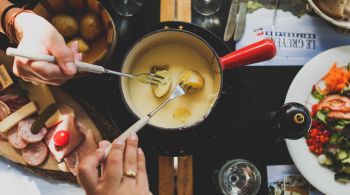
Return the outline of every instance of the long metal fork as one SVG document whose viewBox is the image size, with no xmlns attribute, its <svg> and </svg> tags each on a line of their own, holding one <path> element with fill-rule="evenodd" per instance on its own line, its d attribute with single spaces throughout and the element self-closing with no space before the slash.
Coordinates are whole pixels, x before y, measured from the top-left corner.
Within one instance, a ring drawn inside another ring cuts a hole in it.
<svg viewBox="0 0 350 195">
<path fill-rule="evenodd" d="M 143 117 L 125 131 L 117 138 L 116 139 L 120 140 L 125 141 L 130 134 L 132 133 L 136 133 L 145 126 L 156 113 L 165 105 L 170 101 L 176 98 L 186 94 L 186 91 L 178 84 L 174 89 L 168 99 L 161 104 L 151 112 L 147 115 Z M 108 155 L 111 149 L 111 145 L 105 149 L 105 153 L 104 157 L 106 158 Z"/>
<path fill-rule="evenodd" d="M 135 75 L 123 73 L 104 68 L 104 67 L 79 61 L 75 61 L 78 70 L 92 73 L 103 74 L 110 74 L 114 75 L 123 76 L 136 79 L 141 82 L 146 84 L 150 84 L 154 85 L 159 84 L 163 84 L 165 79 L 161 76 L 151 73 L 147 73 L 135 74 Z M 45 61 L 53 63 L 57 62 L 56 61 L 55 57 L 50 55 L 44 54 L 40 54 L 29 51 L 21 50 L 14 48 L 7 48 L 6 53 L 9 56 L 17 56 L 26 58 L 32 60 L 36 60 Z"/>
</svg>

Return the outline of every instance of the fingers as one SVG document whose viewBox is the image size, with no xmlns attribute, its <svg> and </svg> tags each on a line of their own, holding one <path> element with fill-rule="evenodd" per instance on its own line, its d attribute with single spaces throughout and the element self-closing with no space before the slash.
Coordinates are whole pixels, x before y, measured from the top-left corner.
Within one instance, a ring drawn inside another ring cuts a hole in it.
<svg viewBox="0 0 350 195">
<path fill-rule="evenodd" d="M 77 71 L 76 67 L 74 63 L 74 53 L 65 43 L 64 39 L 61 37 L 56 37 L 58 40 L 55 41 L 55 44 L 52 44 L 52 47 L 48 48 L 50 54 L 51 53 L 54 57 L 55 55 L 57 63 L 62 70 L 65 74 L 71 76 L 75 75 Z"/>
<path fill-rule="evenodd" d="M 137 185 L 138 185 L 144 189 L 145 188 L 149 189 L 148 183 L 148 179 L 147 175 L 146 166 L 145 157 L 143 152 L 141 148 L 138 148 L 137 153 L 137 175 L 136 179 Z"/>
<path fill-rule="evenodd" d="M 106 161 L 105 170 L 103 174 L 103 179 L 111 185 L 115 185 L 119 186 L 122 180 L 123 172 L 123 158 L 125 143 L 123 142 L 114 142 L 113 141 L 111 150 L 108 156 Z"/>
<path fill-rule="evenodd" d="M 48 80 L 67 79 L 71 77 L 71 76 L 64 75 L 61 70 L 57 65 L 43 61 L 35 61 L 31 63 L 30 64 L 30 68 L 31 68 L 33 73 L 41 79 L 50 81 Z"/>
<path fill-rule="evenodd" d="M 99 142 L 99 148 L 106 149 L 111 143 L 110 142 L 106 140 L 103 140 Z"/>
<path fill-rule="evenodd" d="M 109 141 L 103 140 L 99 142 L 99 148 L 103 149 L 103 152 L 111 143 Z M 106 164 L 105 166 L 105 161 L 101 163 L 101 169 L 102 175 L 105 171 L 105 168 Z"/>
<path fill-rule="evenodd" d="M 69 49 L 74 53 L 77 53 L 78 49 L 78 41 L 74 41 L 68 45 Z"/>
<path fill-rule="evenodd" d="M 28 77 L 26 76 L 22 76 L 21 78 L 25 81 L 30 82 L 36 85 L 39 85 L 37 84 L 42 83 L 52 85 L 58 86 L 63 84 L 66 80 L 66 79 L 59 80 L 61 79 L 49 81 L 43 80 L 39 78 L 32 74 L 33 75 Z"/>
<path fill-rule="evenodd" d="M 35 84 L 42 83 L 54 85 L 60 85 L 64 83 L 69 77 L 68 78 L 65 74 L 64 76 L 58 66 L 53 64 L 41 61 L 32 61 L 24 58 L 16 57 L 14 63 L 13 67 L 13 71 L 15 75 L 22 78 L 23 80 L 31 82 Z"/>
<path fill-rule="evenodd" d="M 97 166 L 98 167 L 100 162 L 103 158 L 104 153 L 103 150 L 99 149 L 87 156 L 79 163 L 78 172 L 78 180 L 81 184 L 86 190 L 87 191 L 93 191 L 98 183 L 99 179 L 98 172 Z"/>
<path fill-rule="evenodd" d="M 53 55 L 57 59 L 57 64 L 55 64 L 43 61 L 32 61 L 24 58 L 16 57 L 13 68 L 15 74 L 20 77 L 31 82 L 36 83 L 43 83 L 55 85 L 60 85 L 77 73 L 76 65 L 74 63 L 75 60 L 81 60 L 82 55 L 77 52 L 78 48 L 77 42 L 73 44 L 70 48 L 66 45 L 62 36 L 58 34 L 56 36 L 55 32 L 50 32 L 53 33 L 50 38 L 48 43 L 40 46 L 40 44 L 44 44 L 39 42 L 39 46 L 35 49 L 35 52 Z M 18 46 L 19 50 L 20 49 L 26 50 L 27 46 L 35 44 L 38 45 L 38 43 L 32 43 L 32 39 L 23 39 Z M 48 47 L 44 47 L 48 44 L 51 45 Z M 55 44 L 50 44 L 51 41 Z"/>
<path fill-rule="evenodd" d="M 128 172 L 130 170 L 134 171 L 138 174 L 137 172 L 138 168 L 137 164 L 138 154 L 137 156 L 138 139 L 137 135 L 134 133 L 128 137 L 128 138 L 126 142 L 126 146 L 124 160 L 124 173 Z M 133 184 L 135 184 L 136 180 L 134 178 L 124 177 L 126 183 Z"/>
<path fill-rule="evenodd" d="M 79 53 L 75 54 L 75 58 L 74 56 L 75 60 L 82 61 L 83 55 L 82 53 Z"/>
<path fill-rule="evenodd" d="M 74 55 L 74 60 L 77 61 L 81 61 L 83 56 L 83 55 L 82 53 L 78 53 L 78 41 L 76 41 L 72 42 L 69 46 L 69 48 L 70 48 Z"/>
<path fill-rule="evenodd" d="M 31 62 L 27 59 L 19 57 L 15 57 L 14 60 L 13 68 L 13 72 L 16 76 L 21 77 L 31 77 L 35 75 L 31 72 L 29 64 Z"/>
</svg>

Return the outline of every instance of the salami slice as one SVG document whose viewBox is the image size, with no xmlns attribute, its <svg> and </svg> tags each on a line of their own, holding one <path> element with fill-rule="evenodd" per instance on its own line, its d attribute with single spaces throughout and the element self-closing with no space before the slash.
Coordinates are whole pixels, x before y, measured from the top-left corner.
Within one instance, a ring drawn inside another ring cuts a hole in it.
<svg viewBox="0 0 350 195">
<path fill-rule="evenodd" d="M 47 132 L 47 131 L 46 127 L 43 127 L 37 134 L 33 134 L 31 131 L 31 127 L 35 120 L 35 117 L 29 117 L 19 122 L 18 127 L 18 133 L 21 138 L 26 141 L 30 143 L 33 143 L 41 141 L 45 136 Z"/>
<path fill-rule="evenodd" d="M 7 134 L 9 142 L 11 145 L 13 147 L 17 149 L 21 149 L 25 148 L 28 144 L 28 142 L 24 141 L 18 134 L 18 126 L 16 126 L 14 127 L 8 131 L 8 136 Z"/>
<path fill-rule="evenodd" d="M 32 143 L 22 150 L 22 154 L 23 160 L 27 163 L 32 166 L 37 166 L 43 163 L 46 159 L 48 155 L 48 149 L 45 143 L 43 142 L 39 142 L 35 143 Z"/>
</svg>

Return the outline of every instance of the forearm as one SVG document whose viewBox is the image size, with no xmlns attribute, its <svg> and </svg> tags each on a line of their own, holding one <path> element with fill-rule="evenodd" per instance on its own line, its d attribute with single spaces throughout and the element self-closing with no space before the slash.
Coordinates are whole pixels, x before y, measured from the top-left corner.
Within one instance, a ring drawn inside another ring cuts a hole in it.
<svg viewBox="0 0 350 195">
<path fill-rule="evenodd" d="M 7 0 L 0 0 L 0 17 L 3 17 L 3 13 L 8 6 L 12 5 L 12 3 Z M 20 10 L 20 8 L 13 8 L 11 9 L 6 13 L 5 18 L 5 24 L 4 22 L 5 26 L 9 20 L 9 19 L 11 16 L 12 15 L 16 12 Z M 0 31 L 4 33 L 3 27 L 0 24 Z"/>
</svg>

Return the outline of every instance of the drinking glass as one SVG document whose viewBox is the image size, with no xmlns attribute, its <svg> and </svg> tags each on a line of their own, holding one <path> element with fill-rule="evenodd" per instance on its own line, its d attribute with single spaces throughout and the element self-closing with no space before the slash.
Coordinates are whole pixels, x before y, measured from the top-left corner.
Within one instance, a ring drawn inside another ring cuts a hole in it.
<svg viewBox="0 0 350 195">
<path fill-rule="evenodd" d="M 208 16 L 214 14 L 218 11 L 219 11 L 222 5 L 222 0 L 192 0 L 192 5 L 195 10 L 199 13 L 205 16 Z"/>
<path fill-rule="evenodd" d="M 113 8 L 119 15 L 129 17 L 134 15 L 135 14 L 142 8 L 143 4 L 142 0 L 112 0 L 111 3 Z"/>
<path fill-rule="evenodd" d="M 259 171 L 254 164 L 246 160 L 242 159 L 236 159 L 229 161 L 222 166 L 217 176 L 217 182 L 220 189 L 223 194 L 228 195 L 254 195 L 258 192 L 261 185 L 261 176 Z"/>
</svg>

